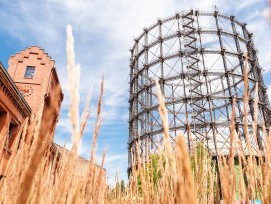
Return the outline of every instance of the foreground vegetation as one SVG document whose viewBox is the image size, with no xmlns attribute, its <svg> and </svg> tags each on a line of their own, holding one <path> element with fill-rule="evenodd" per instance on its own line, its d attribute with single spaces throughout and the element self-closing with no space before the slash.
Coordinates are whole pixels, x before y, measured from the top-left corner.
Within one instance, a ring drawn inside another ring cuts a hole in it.
<svg viewBox="0 0 271 204">
<path fill-rule="evenodd" d="M 73 40 L 70 26 L 67 31 L 68 36 L 67 41 L 68 68 L 69 76 L 71 101 L 70 114 L 72 125 L 73 154 L 62 155 L 58 161 L 50 162 L 50 141 L 40 137 L 40 115 L 31 118 L 30 122 L 26 121 L 19 133 L 24 141 L 12 159 L 7 168 L 6 177 L 0 180 L 0 203 L 166 203 L 219 203 L 220 199 L 227 203 L 233 203 L 237 200 L 247 203 L 251 200 L 260 200 L 264 203 L 271 203 L 271 135 L 264 132 L 264 147 L 261 151 L 257 149 L 257 159 L 251 145 L 248 130 L 248 114 L 248 101 L 249 97 L 247 75 L 244 78 L 245 85 L 244 108 L 244 126 L 247 145 L 247 152 L 245 153 L 235 129 L 234 119 L 231 122 L 230 147 L 230 154 L 226 157 L 222 155 L 215 160 L 207 151 L 203 143 L 197 144 L 194 151 L 188 154 L 183 135 L 179 133 L 174 151 L 170 143 L 167 118 L 167 112 L 164 102 L 164 98 L 161 94 L 159 84 L 157 83 L 159 102 L 159 109 L 162 120 L 164 143 L 157 154 L 150 156 L 148 164 L 143 161 L 139 154 L 134 155 L 133 166 L 129 182 L 125 187 L 123 183 L 111 189 L 106 184 L 106 176 L 103 172 L 103 164 L 106 159 L 106 153 L 104 153 L 101 168 L 97 168 L 95 164 L 95 150 L 98 133 L 102 122 L 101 116 L 103 87 L 103 80 L 101 84 L 101 91 L 98 103 L 97 118 L 94 129 L 93 140 L 89 166 L 85 175 L 77 176 L 75 167 L 83 131 L 90 114 L 89 106 L 89 97 L 79 124 L 78 112 L 79 96 L 77 88 L 79 80 L 74 73 L 79 70 L 74 61 Z M 256 137 L 257 127 L 257 121 L 254 121 L 252 136 Z M 240 174 L 237 178 L 235 161 L 238 161 L 238 170 Z M 255 102 L 255 115 L 257 115 L 257 96 Z M 234 118 L 235 112 L 233 108 L 231 118 Z"/>
</svg>

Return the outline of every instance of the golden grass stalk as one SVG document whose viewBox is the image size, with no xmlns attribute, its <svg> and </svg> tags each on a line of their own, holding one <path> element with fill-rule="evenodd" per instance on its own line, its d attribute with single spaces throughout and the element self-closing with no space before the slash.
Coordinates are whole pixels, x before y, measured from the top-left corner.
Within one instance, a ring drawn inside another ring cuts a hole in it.
<svg viewBox="0 0 271 204">
<path fill-rule="evenodd" d="M 148 195 L 146 183 L 145 178 L 143 171 L 144 168 L 142 168 L 142 163 L 140 155 L 138 142 L 136 143 L 137 155 L 137 164 L 141 180 L 142 184 L 142 189 L 144 197 L 144 202 L 148 204 L 149 202 L 149 195 Z"/>
<path fill-rule="evenodd" d="M 69 84 L 70 92 L 70 100 L 71 98 L 70 107 L 70 113 L 69 111 L 72 127 L 72 140 L 73 146 L 72 148 L 74 153 L 78 154 L 78 150 L 80 145 L 80 140 L 81 142 L 79 131 L 79 105 L 80 99 L 79 92 L 80 70 L 80 65 L 75 65 L 74 41 L 74 38 L 72 32 L 72 27 L 68 24 L 66 28 L 67 36 L 66 46 L 67 58 L 67 65 Z"/>
<path fill-rule="evenodd" d="M 17 203 L 26 203 L 29 195 L 36 172 L 40 163 L 40 159 L 45 152 L 47 145 L 48 147 L 47 140 L 44 140 L 44 136 L 48 136 L 46 135 L 41 134 L 41 121 L 43 104 L 42 104 L 40 109 L 39 114 L 37 117 L 37 125 L 34 132 L 33 141 L 33 148 L 30 149 L 31 153 L 30 154 L 31 156 L 29 165 L 26 170 L 21 182 L 22 184 L 22 188 L 20 193 L 17 199 Z"/>
<path fill-rule="evenodd" d="M 233 99 L 232 104 L 232 110 L 230 126 L 230 148 L 228 158 L 228 162 L 226 162 L 226 160 L 224 156 L 220 156 L 219 164 L 221 185 L 226 187 L 222 188 L 222 192 L 225 203 L 233 203 L 235 199 L 236 178 L 235 174 L 234 163 L 234 153 L 235 151 L 234 144 L 236 132 L 235 127 L 235 120 L 234 122 L 235 114 L 235 99 Z"/>
<path fill-rule="evenodd" d="M 157 94 L 159 102 L 159 112 L 161 117 L 162 123 L 163 134 L 165 151 L 168 155 L 169 157 L 172 153 L 172 147 L 170 143 L 170 139 L 169 132 L 167 109 L 166 109 L 164 96 L 162 94 L 158 81 L 154 81 L 156 82 L 157 92 Z"/>
<path fill-rule="evenodd" d="M 178 169 L 182 171 L 177 174 L 177 183 L 176 188 L 175 203 L 192 203 L 190 204 L 196 203 L 196 193 L 194 187 L 194 180 L 191 169 L 188 152 L 187 153 L 185 142 L 182 135 L 178 133 L 178 136 L 176 144 L 176 156 Z"/>
</svg>

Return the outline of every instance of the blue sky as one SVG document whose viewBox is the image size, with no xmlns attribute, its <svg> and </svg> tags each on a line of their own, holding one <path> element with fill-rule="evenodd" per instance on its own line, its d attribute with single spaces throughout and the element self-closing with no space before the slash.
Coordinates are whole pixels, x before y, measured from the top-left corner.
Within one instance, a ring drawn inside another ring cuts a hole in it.
<svg viewBox="0 0 271 204">
<path fill-rule="evenodd" d="M 271 92 L 271 71 L 270 66 L 271 46 L 271 35 L 270 30 L 271 26 L 267 19 L 268 11 L 266 0 L 159 0 L 75 0 L 34 0 L 8 1 L 0 0 L 0 59 L 6 68 L 9 56 L 31 45 L 42 46 L 56 62 L 56 67 L 65 96 L 60 117 L 55 136 L 55 142 L 62 146 L 67 139 L 70 147 L 70 128 L 68 115 L 69 99 L 67 82 L 65 41 L 66 37 L 65 29 L 67 24 L 72 24 L 75 41 L 76 62 L 81 65 L 80 95 L 81 99 L 80 106 L 82 111 L 89 89 L 93 86 L 93 95 L 91 103 L 93 107 L 92 114 L 84 135 L 81 151 L 82 156 L 89 158 L 93 127 L 96 111 L 96 105 L 99 92 L 99 84 L 103 72 L 105 76 L 105 85 L 103 105 L 103 123 L 98 141 L 98 163 L 100 163 L 103 150 L 108 145 L 105 168 L 110 181 L 115 181 L 114 172 L 118 171 L 118 177 L 127 180 L 126 170 L 127 166 L 128 114 L 129 81 L 129 49 L 133 44 L 133 39 L 141 33 L 143 28 L 153 24 L 157 19 L 166 17 L 180 11 L 192 8 L 204 10 L 213 10 L 213 5 L 217 6 L 220 12 L 229 15 L 235 15 L 237 19 L 248 24 L 247 28 L 255 34 L 254 40 L 259 53 L 260 63 L 266 71 L 264 75 L 270 98 Z"/>
</svg>

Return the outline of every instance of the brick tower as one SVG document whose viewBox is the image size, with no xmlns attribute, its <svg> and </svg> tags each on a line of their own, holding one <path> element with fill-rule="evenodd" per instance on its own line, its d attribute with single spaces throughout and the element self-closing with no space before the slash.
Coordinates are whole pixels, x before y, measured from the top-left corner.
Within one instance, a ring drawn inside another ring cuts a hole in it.
<svg viewBox="0 0 271 204">
<path fill-rule="evenodd" d="M 8 72 L 10 76 L 20 91 L 31 108 L 33 113 L 37 115 L 39 111 L 42 111 L 42 133 L 49 136 L 52 141 L 53 138 L 55 127 L 59 117 L 60 110 L 61 104 L 63 100 L 63 95 L 56 71 L 54 65 L 55 63 L 48 54 L 44 52 L 44 50 L 37 46 L 32 46 L 10 57 L 8 64 Z"/>
</svg>

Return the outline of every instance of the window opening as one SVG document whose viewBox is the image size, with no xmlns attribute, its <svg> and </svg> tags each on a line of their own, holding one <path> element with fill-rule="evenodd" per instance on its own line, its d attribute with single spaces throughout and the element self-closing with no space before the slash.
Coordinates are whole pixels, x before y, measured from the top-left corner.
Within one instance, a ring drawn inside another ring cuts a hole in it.
<svg viewBox="0 0 271 204">
<path fill-rule="evenodd" d="M 35 67 L 33 66 L 27 66 L 26 69 L 24 78 L 32 79 L 34 75 L 35 71 Z"/>
</svg>

